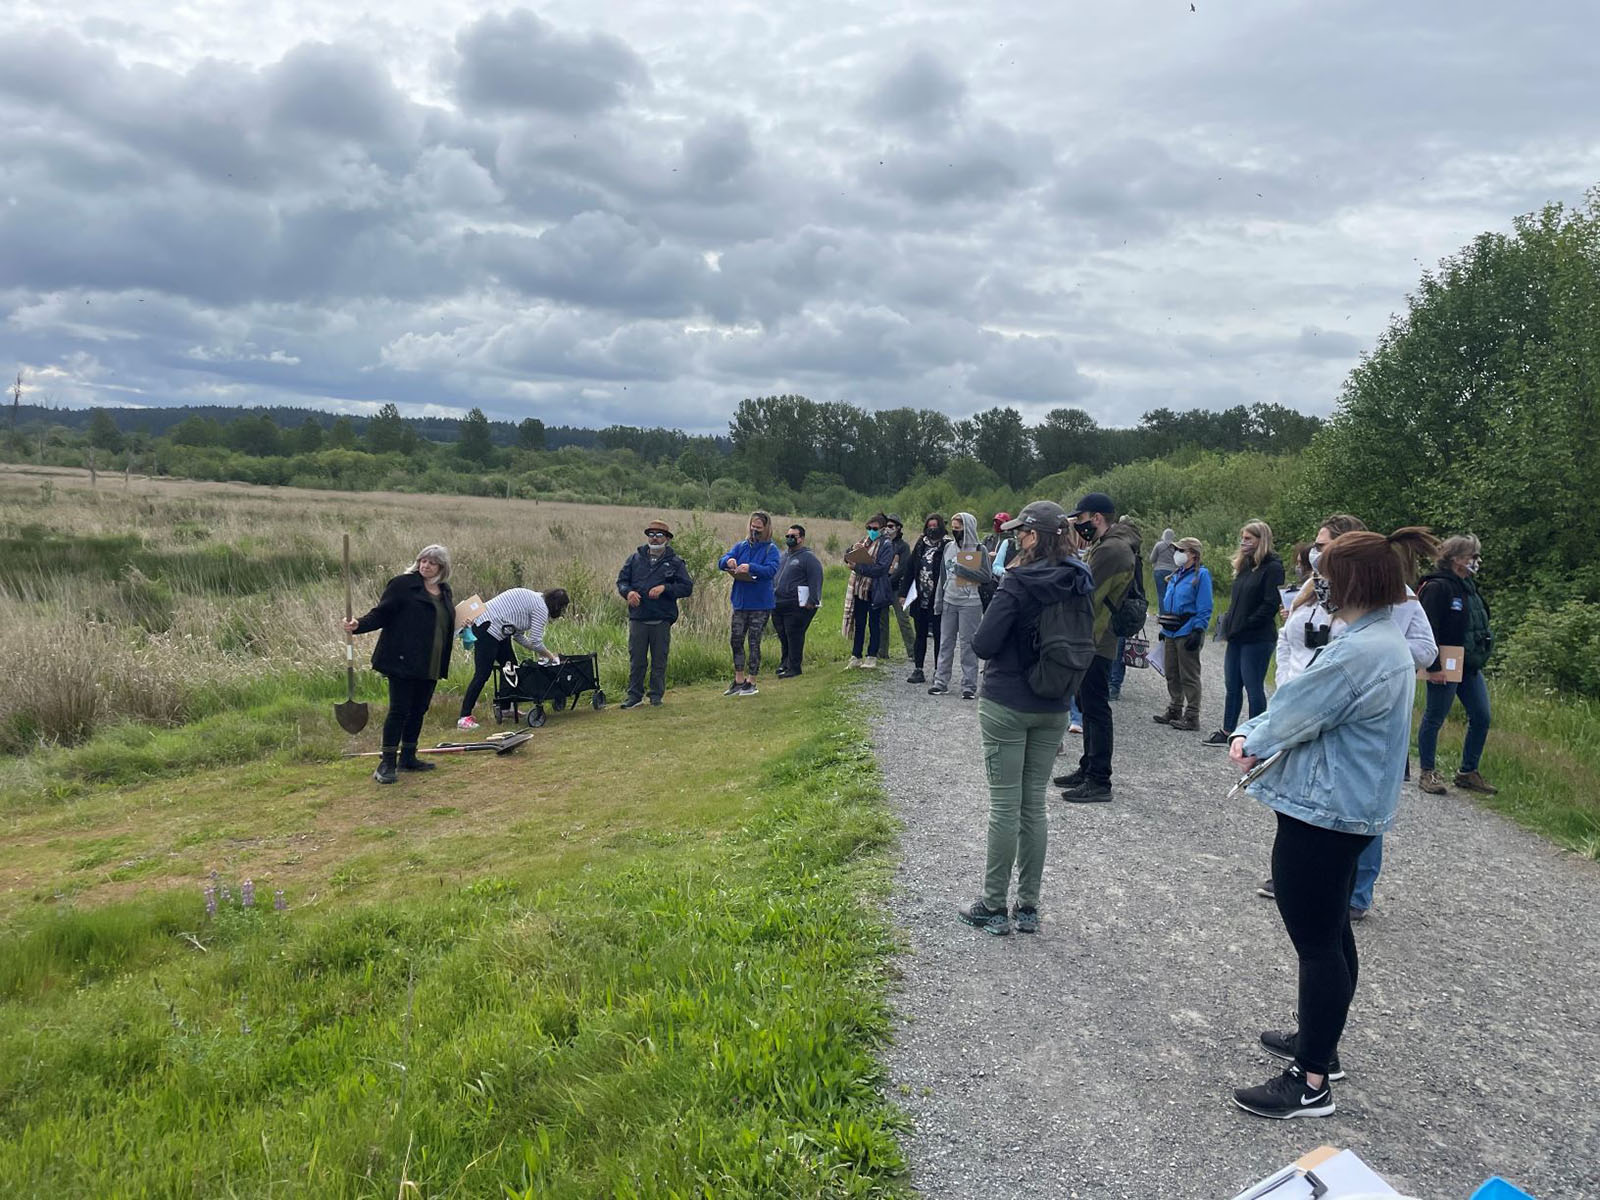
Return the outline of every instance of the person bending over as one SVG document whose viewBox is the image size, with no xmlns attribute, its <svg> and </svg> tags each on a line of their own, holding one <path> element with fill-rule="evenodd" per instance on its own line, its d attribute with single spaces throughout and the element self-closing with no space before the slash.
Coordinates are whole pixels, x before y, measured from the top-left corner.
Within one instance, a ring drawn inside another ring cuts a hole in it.
<svg viewBox="0 0 1600 1200">
<path fill-rule="evenodd" d="M 474 675 L 463 697 L 457 727 L 468 731 L 480 727 L 472 713 L 481 691 L 496 669 L 516 658 L 511 643 L 513 639 L 535 654 L 542 664 L 559 664 L 559 656 L 548 649 L 543 640 L 548 621 L 560 618 L 568 606 L 568 594 L 561 588 L 542 593 L 526 588 L 512 588 L 498 594 L 487 603 L 480 619 L 472 628 L 474 636 Z"/>
</svg>

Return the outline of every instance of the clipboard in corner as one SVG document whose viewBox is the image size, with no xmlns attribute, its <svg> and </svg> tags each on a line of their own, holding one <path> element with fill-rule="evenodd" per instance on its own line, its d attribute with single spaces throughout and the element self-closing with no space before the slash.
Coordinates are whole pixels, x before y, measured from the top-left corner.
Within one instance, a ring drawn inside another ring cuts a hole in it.
<svg viewBox="0 0 1600 1200">
<path fill-rule="evenodd" d="M 983 563 L 983 551 L 976 549 L 971 550 L 959 550 L 956 555 L 956 562 L 961 566 L 975 572 L 981 571 Z"/>
</svg>

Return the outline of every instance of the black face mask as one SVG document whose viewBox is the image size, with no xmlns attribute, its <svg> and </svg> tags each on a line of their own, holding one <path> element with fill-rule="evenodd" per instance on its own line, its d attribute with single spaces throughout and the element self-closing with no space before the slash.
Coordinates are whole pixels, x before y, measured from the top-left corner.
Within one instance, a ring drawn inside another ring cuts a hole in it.
<svg viewBox="0 0 1600 1200">
<path fill-rule="evenodd" d="M 1076 522 L 1073 527 L 1080 537 L 1087 541 L 1095 540 L 1097 533 L 1097 526 L 1092 522 Z"/>
<path fill-rule="evenodd" d="M 925 530 L 925 536 L 931 541 L 938 541 L 943 535 L 944 531 L 942 526 L 933 526 Z"/>
<path fill-rule="evenodd" d="M 785 542 L 788 547 L 793 548 L 797 546 L 798 542 L 798 536 L 792 535 L 785 535 Z"/>
</svg>

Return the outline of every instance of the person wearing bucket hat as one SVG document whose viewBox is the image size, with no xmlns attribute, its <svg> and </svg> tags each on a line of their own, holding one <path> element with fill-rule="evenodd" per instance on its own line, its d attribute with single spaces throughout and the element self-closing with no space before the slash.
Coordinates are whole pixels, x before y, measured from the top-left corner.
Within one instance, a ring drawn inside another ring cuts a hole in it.
<svg viewBox="0 0 1600 1200">
<path fill-rule="evenodd" d="M 666 521 L 653 520 L 644 529 L 646 540 L 623 565 L 615 582 L 618 593 L 629 606 L 629 680 L 626 698 L 620 707 L 626 711 L 642 704 L 646 693 L 646 674 L 648 669 L 648 696 L 652 706 L 661 706 L 664 693 L 672 627 L 678 617 L 678 601 L 693 594 L 693 582 L 685 563 L 671 548 L 673 533 Z"/>
</svg>

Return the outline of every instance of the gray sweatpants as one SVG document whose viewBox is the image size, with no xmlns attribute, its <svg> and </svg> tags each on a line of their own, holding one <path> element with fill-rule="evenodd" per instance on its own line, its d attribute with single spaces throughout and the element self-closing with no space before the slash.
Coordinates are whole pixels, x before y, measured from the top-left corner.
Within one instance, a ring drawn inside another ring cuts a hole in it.
<svg viewBox="0 0 1600 1200">
<path fill-rule="evenodd" d="M 976 691 L 978 684 L 978 659 L 972 647 L 972 639 L 983 616 L 982 604 L 961 605 L 946 603 L 943 608 L 938 656 L 933 684 L 948 687 L 952 676 L 955 652 L 959 644 L 961 657 L 962 689 Z"/>
</svg>

